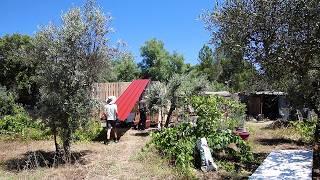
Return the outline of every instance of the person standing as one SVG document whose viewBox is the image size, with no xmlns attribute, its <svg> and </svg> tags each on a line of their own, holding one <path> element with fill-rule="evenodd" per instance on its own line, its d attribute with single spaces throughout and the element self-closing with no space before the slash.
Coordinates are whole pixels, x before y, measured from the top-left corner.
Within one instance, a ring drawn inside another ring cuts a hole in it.
<svg viewBox="0 0 320 180">
<path fill-rule="evenodd" d="M 145 100 L 140 100 L 139 102 L 139 106 L 140 120 L 138 124 L 138 129 L 141 130 L 145 130 L 146 124 L 146 110 L 147 112 L 146 104 Z"/>
<path fill-rule="evenodd" d="M 114 142 L 118 143 L 117 131 L 116 127 L 117 113 L 118 113 L 117 109 L 117 105 L 115 104 L 116 98 L 115 96 L 109 96 L 106 101 L 108 103 L 105 106 L 105 110 L 107 122 L 107 138 L 105 142 L 105 144 L 110 142 L 110 137 L 112 129 L 114 133 Z"/>
</svg>

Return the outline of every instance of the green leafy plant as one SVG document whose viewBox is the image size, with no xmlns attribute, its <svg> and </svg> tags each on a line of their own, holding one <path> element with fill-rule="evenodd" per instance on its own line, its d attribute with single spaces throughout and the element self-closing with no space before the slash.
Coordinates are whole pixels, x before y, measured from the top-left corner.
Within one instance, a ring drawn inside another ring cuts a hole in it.
<svg viewBox="0 0 320 180">
<path fill-rule="evenodd" d="M 196 112 L 199 117 L 197 123 L 203 123 L 205 124 L 199 127 L 206 127 L 206 129 L 199 129 L 200 133 L 205 130 L 208 131 L 208 130 L 212 131 L 218 129 L 232 129 L 243 124 L 243 119 L 245 112 L 245 105 L 238 102 L 238 101 L 215 96 L 208 97 L 202 96 L 197 96 L 192 98 L 191 102 L 193 107 L 194 107 Z"/>
<path fill-rule="evenodd" d="M 228 172 L 234 172 L 235 170 L 235 166 L 232 162 L 224 161 L 219 161 L 217 162 L 218 166 L 219 167 L 223 169 Z"/>
<path fill-rule="evenodd" d="M 23 132 L 22 137 L 27 140 L 49 140 L 51 137 L 51 132 L 47 129 L 41 128 L 28 127 L 24 128 Z"/>
<path fill-rule="evenodd" d="M 212 133 L 212 134 L 208 136 L 208 143 L 209 147 L 213 150 L 213 155 L 215 155 L 215 157 L 219 157 L 219 154 L 224 151 L 225 155 L 226 154 L 224 158 L 231 159 L 237 162 L 240 162 L 245 163 L 250 162 L 253 160 L 253 156 L 251 151 L 251 147 L 244 141 L 238 136 L 234 135 L 231 131 L 232 130 L 225 130 L 220 132 Z"/>
<path fill-rule="evenodd" d="M 16 105 L 15 103 L 15 99 L 12 93 L 11 93 L 5 90 L 7 89 L 3 87 L 0 87 L 0 117 L 11 114 L 13 114 L 14 109 Z"/>
<path fill-rule="evenodd" d="M 167 128 L 160 132 L 152 134 L 152 139 L 151 143 L 155 145 L 155 146 L 160 152 L 162 154 L 166 156 L 179 168 L 183 171 L 189 172 L 189 167 L 192 167 L 193 161 L 193 154 L 194 146 L 196 141 L 196 137 L 192 135 L 193 131 L 193 128 L 191 124 L 184 123 L 172 128 Z"/>
<path fill-rule="evenodd" d="M 7 115 L 0 119 L 0 133 L 12 136 L 17 136 L 23 139 L 30 139 L 37 140 L 48 139 L 48 138 L 50 134 L 48 130 L 39 122 L 41 121 L 36 121 L 31 118 L 23 108 L 17 105 L 14 105 L 13 109 L 13 113 L 11 115 Z"/>
<path fill-rule="evenodd" d="M 195 124 L 183 122 L 174 127 L 165 129 L 159 132 L 152 134 L 152 139 L 151 144 L 154 144 L 161 154 L 167 157 L 178 167 L 183 171 L 190 172 L 190 167 L 194 167 L 194 152 L 197 139 L 204 137 L 206 137 L 210 148 L 212 149 L 212 154 L 217 158 L 230 159 L 234 162 L 243 163 L 252 162 L 253 157 L 250 146 L 238 136 L 232 133 L 230 126 L 221 120 L 224 116 L 224 112 L 222 108 L 220 108 L 226 104 L 233 108 L 232 113 L 237 113 L 241 114 L 242 110 L 236 110 L 242 108 L 242 106 L 235 104 L 238 102 L 231 100 L 227 100 L 217 97 L 192 97 L 192 104 L 199 118 Z M 226 155 L 222 158 L 219 154 L 223 151 Z"/>
<path fill-rule="evenodd" d="M 292 122 L 292 124 L 296 131 L 301 137 L 301 140 L 305 142 L 310 143 L 314 141 L 314 134 L 316 126 L 317 120 L 316 118 L 312 118 L 309 122 L 308 120 L 302 121 L 296 121 Z"/>
<path fill-rule="evenodd" d="M 99 135 L 102 130 L 101 123 L 97 121 L 92 120 L 88 120 L 90 121 L 83 127 L 77 130 L 76 131 L 74 134 L 74 138 L 72 138 L 76 141 L 90 141 L 94 139 Z"/>
</svg>

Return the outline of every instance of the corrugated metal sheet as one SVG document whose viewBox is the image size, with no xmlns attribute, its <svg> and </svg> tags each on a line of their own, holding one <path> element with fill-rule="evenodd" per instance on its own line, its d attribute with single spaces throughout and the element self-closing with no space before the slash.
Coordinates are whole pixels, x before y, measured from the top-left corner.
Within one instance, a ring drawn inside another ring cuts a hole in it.
<svg viewBox="0 0 320 180">
<path fill-rule="evenodd" d="M 120 96 L 117 100 L 116 103 L 118 107 L 118 119 L 121 121 L 127 120 L 126 119 L 139 99 L 141 95 L 144 91 L 147 85 L 149 84 L 150 80 L 146 79 L 140 79 L 138 80 L 134 80 L 128 87 Z"/>
</svg>

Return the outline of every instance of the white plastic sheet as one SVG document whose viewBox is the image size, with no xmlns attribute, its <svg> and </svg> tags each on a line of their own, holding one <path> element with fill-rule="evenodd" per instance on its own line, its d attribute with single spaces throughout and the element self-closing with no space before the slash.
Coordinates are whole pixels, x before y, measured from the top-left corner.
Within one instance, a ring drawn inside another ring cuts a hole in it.
<svg viewBox="0 0 320 180">
<path fill-rule="evenodd" d="M 201 170 L 203 171 L 207 171 L 218 170 L 218 166 L 214 163 L 210 150 L 208 146 L 206 138 L 202 138 L 197 141 L 197 148 L 200 153 L 201 163 Z"/>
</svg>

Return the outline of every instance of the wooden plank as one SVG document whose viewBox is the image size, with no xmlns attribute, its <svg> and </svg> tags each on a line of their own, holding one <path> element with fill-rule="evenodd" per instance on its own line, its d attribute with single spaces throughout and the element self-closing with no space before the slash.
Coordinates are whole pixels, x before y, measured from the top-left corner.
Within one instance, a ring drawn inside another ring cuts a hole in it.
<svg viewBox="0 0 320 180">
<path fill-rule="evenodd" d="M 119 97 L 125 90 L 128 87 L 131 82 L 116 82 L 114 83 L 95 83 L 93 86 L 94 91 L 92 94 L 94 98 L 101 102 L 105 101 L 105 99 L 109 96 L 114 96 Z"/>
</svg>

